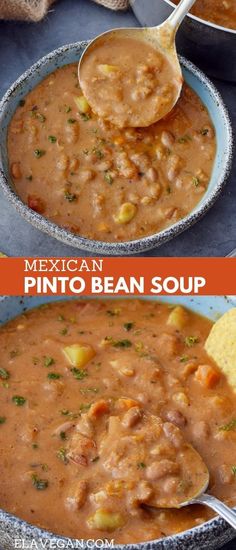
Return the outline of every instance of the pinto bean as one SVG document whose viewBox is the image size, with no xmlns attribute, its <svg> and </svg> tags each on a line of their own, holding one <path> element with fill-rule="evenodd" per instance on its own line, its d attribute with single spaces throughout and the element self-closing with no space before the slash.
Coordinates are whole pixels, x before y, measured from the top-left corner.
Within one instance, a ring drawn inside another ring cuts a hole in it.
<svg viewBox="0 0 236 550">
<path fill-rule="evenodd" d="M 166 419 L 170 422 L 174 424 L 178 427 L 183 427 L 187 424 L 187 420 L 186 418 L 180 411 L 176 410 L 169 410 L 166 415 Z"/>
<path fill-rule="evenodd" d="M 218 474 L 220 482 L 224 484 L 229 484 L 234 480 L 234 476 L 232 470 L 230 466 L 226 464 L 223 464 L 219 466 L 218 470 Z"/>
<path fill-rule="evenodd" d="M 165 147 L 170 148 L 172 147 L 175 140 L 175 139 L 172 133 L 167 131 L 162 131 L 161 138 L 161 142 Z"/>
<path fill-rule="evenodd" d="M 179 469 L 179 465 L 175 462 L 167 459 L 163 459 L 163 460 L 153 462 L 151 465 L 146 468 L 146 476 L 148 480 L 154 481 L 166 476 L 166 475 L 178 473 Z"/>
<path fill-rule="evenodd" d="M 81 480 L 77 482 L 76 487 L 72 489 L 70 494 L 66 497 L 65 504 L 66 508 L 70 511 L 75 512 L 81 508 L 85 502 L 87 496 L 88 488 L 88 484 L 85 480 Z"/>
<path fill-rule="evenodd" d="M 127 411 L 124 416 L 122 421 L 122 425 L 126 428 L 130 428 L 133 427 L 141 420 L 142 416 L 142 410 L 138 407 L 133 407 Z"/>
<path fill-rule="evenodd" d="M 11 164 L 11 173 L 13 178 L 16 179 L 20 179 L 22 177 L 21 166 L 20 162 L 15 162 Z"/>
<path fill-rule="evenodd" d="M 179 429 L 173 424 L 168 422 L 165 422 L 163 426 L 164 433 L 174 446 L 174 447 L 179 448 L 183 443 L 183 436 Z"/>
</svg>

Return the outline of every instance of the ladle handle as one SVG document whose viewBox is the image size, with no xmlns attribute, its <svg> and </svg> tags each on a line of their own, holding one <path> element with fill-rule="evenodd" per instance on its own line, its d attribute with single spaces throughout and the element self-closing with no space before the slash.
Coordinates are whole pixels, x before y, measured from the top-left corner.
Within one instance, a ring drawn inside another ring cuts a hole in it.
<svg viewBox="0 0 236 550">
<path fill-rule="evenodd" d="M 170 25 L 176 30 L 177 30 L 182 21 L 187 14 L 190 10 L 193 5 L 196 1 L 197 0 L 181 0 L 181 1 L 172 13 L 167 20 Z"/>
<path fill-rule="evenodd" d="M 208 506 L 214 510 L 216 512 L 229 524 L 235 529 L 236 529 L 236 512 L 221 501 L 214 497 L 214 496 L 207 494 L 204 493 L 190 502 L 190 504 L 203 504 Z"/>
</svg>

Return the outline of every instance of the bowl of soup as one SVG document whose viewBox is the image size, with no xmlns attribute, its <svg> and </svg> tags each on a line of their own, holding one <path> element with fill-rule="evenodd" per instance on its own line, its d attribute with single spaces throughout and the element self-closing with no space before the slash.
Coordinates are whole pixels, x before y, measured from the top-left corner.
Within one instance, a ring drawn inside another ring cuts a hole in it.
<svg viewBox="0 0 236 550">
<path fill-rule="evenodd" d="M 236 78 L 236 8 L 234 0 L 228 0 L 224 2 L 221 0 L 197 0 L 190 13 L 185 19 L 180 28 L 177 34 L 177 41 L 178 51 L 185 55 L 200 67 L 203 71 L 212 76 L 224 80 L 235 82 Z M 170 15 L 178 2 L 178 0 L 141 0 L 132 0 L 131 4 L 136 15 L 141 24 L 147 26 L 159 25 Z"/>
<path fill-rule="evenodd" d="M 94 253 L 119 255 L 137 253 L 156 247 L 188 228 L 202 217 L 217 199 L 225 183 L 230 169 L 232 152 L 232 130 L 227 111 L 221 98 L 211 82 L 194 66 L 185 59 L 181 60 L 185 82 L 181 96 L 173 111 L 161 121 L 146 128 L 117 128 L 93 113 L 79 88 L 77 77 L 77 62 L 86 44 L 80 43 L 63 47 L 48 55 L 38 62 L 17 81 L 7 93 L 1 102 L 1 186 L 7 197 L 22 216 L 41 230 L 72 246 Z M 152 77 L 143 64 L 136 69 L 141 71 L 141 90 L 145 89 Z M 119 85 L 116 81 L 113 87 L 106 88 L 115 98 Z M 105 78 L 110 77 L 110 66 L 107 62 L 101 65 L 105 71 Z"/>
<path fill-rule="evenodd" d="M 191 506 L 179 510 L 149 509 L 151 479 L 157 477 L 159 489 L 167 498 L 175 482 L 184 496 L 191 483 L 191 471 L 179 472 L 174 463 L 179 429 L 203 458 L 210 472 L 210 484 L 208 490 L 231 506 L 235 506 L 235 394 L 222 373 L 206 353 L 204 344 L 214 321 L 235 305 L 235 299 L 223 297 L 185 297 L 150 299 L 73 299 L 8 297 L 0 301 L 0 336 L 2 357 L 0 375 L 1 390 L 0 407 L 1 474 L 0 491 L 0 524 L 1 544 L 4 550 L 13 550 L 17 540 L 24 540 L 24 545 L 54 545 L 61 548 L 76 547 L 84 541 L 85 547 L 97 548 L 95 541 L 105 540 L 115 548 L 175 549 L 180 547 L 202 550 L 207 546 L 217 548 L 234 537 L 234 531 L 202 506 Z M 130 452 L 135 441 L 143 436 L 142 415 L 151 414 L 163 421 L 169 441 L 155 443 L 141 458 Z M 135 465 L 140 478 L 137 485 L 129 474 Z M 168 470 L 163 469 L 168 462 Z"/>
</svg>

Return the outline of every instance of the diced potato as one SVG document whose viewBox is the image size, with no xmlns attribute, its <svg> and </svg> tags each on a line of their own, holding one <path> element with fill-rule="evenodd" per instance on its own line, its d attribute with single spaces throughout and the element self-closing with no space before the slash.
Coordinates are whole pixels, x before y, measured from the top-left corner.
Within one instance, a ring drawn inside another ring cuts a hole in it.
<svg viewBox="0 0 236 550">
<path fill-rule="evenodd" d="M 98 67 L 99 70 L 102 74 L 107 75 L 108 75 L 115 72 L 119 72 L 119 67 L 115 66 L 116 65 L 103 64 L 99 64 Z"/>
<path fill-rule="evenodd" d="M 93 529 L 98 529 L 104 531 L 112 531 L 123 526 L 125 522 L 123 517 L 120 513 L 116 512 L 112 512 L 102 509 L 98 509 L 93 515 L 89 517 L 87 522 L 89 527 Z"/>
<path fill-rule="evenodd" d="M 84 113 L 85 114 L 89 112 L 90 110 L 90 106 L 86 98 L 82 95 L 83 96 L 76 96 L 74 97 L 74 101 L 80 113 Z"/>
<path fill-rule="evenodd" d="M 74 344 L 63 348 L 63 352 L 66 358 L 69 362 L 69 363 L 75 367 L 81 368 L 91 360 L 95 355 L 96 354 L 94 350 L 91 345 L 85 344 Z"/>
<path fill-rule="evenodd" d="M 132 203 L 127 202 L 122 204 L 118 213 L 114 218 L 117 223 L 122 224 L 126 224 L 130 222 L 134 217 L 137 211 L 137 207 Z"/>
<path fill-rule="evenodd" d="M 186 324 L 187 324 L 188 318 L 188 313 L 184 307 L 180 306 L 176 306 L 170 313 L 168 317 L 167 324 L 173 326 L 177 329 L 179 330 L 183 329 Z"/>
</svg>

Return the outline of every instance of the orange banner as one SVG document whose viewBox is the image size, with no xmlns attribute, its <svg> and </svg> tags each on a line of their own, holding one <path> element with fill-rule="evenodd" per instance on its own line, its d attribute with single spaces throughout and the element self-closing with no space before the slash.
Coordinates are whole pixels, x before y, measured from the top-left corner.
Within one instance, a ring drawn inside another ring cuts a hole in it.
<svg viewBox="0 0 236 550">
<path fill-rule="evenodd" d="M 144 258 L 115 258 L 109 258 L 1 258 L 0 263 L 0 295 L 122 295 L 226 295 L 236 295 L 236 258 Z"/>
</svg>

